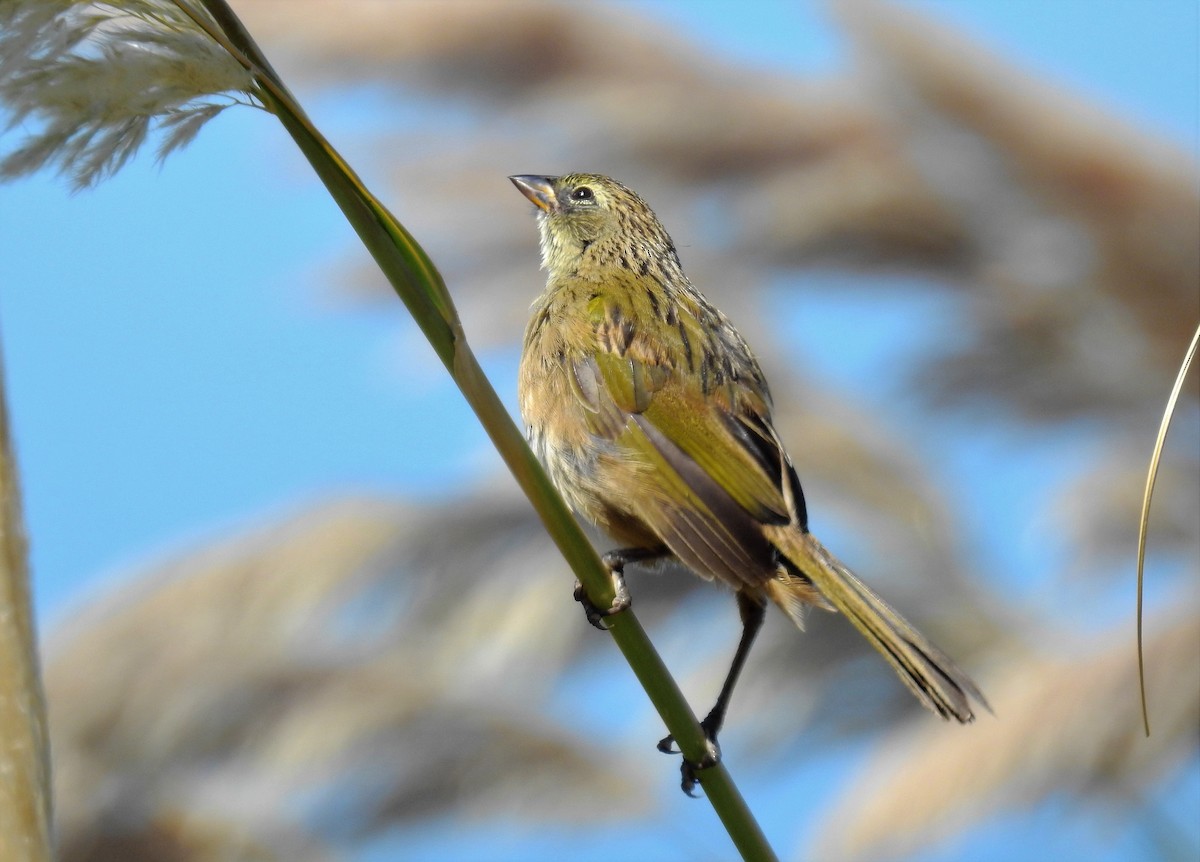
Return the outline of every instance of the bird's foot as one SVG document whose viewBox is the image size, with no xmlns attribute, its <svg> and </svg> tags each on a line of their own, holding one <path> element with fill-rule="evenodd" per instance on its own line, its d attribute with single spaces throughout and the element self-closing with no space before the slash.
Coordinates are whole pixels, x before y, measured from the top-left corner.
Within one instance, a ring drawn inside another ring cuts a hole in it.
<svg viewBox="0 0 1200 862">
<path fill-rule="evenodd" d="M 698 762 L 691 762 L 685 756 L 681 763 L 681 789 L 689 796 L 695 798 L 694 790 L 697 784 L 702 783 L 702 779 L 699 773 L 718 764 L 721 758 L 720 747 L 716 738 L 716 732 L 719 728 L 710 727 L 711 715 L 700 723 L 706 739 L 706 751 Z M 675 746 L 675 740 L 671 734 L 659 741 L 657 747 L 659 751 L 669 754 L 679 754 L 680 752 Z"/>
<path fill-rule="evenodd" d="M 631 606 L 631 598 L 623 576 L 622 568 L 611 565 L 608 559 L 609 555 L 605 555 L 605 562 L 609 567 L 613 579 L 615 594 L 613 599 L 608 608 L 601 608 L 592 603 L 580 582 L 576 581 L 574 599 L 582 604 L 588 621 L 593 626 L 602 630 L 607 630 L 607 625 L 603 622 L 604 618 L 625 610 Z"/>
</svg>

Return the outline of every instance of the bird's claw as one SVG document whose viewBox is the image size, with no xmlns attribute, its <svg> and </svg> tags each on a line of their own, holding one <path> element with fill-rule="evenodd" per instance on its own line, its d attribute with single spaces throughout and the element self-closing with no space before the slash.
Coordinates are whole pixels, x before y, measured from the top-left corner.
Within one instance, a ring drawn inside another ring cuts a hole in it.
<svg viewBox="0 0 1200 862">
<path fill-rule="evenodd" d="M 691 762 L 685 756 L 681 763 L 681 788 L 685 794 L 696 799 L 695 787 L 703 781 L 698 773 L 715 766 L 720 762 L 721 756 L 720 748 L 716 740 L 715 735 L 711 735 L 708 728 L 701 722 L 702 727 L 705 733 L 707 747 L 704 756 L 697 762 Z M 672 735 L 668 735 L 658 742 L 657 747 L 660 752 L 671 754 L 677 754 L 681 752 L 675 747 L 675 741 Z"/>
<path fill-rule="evenodd" d="M 614 583 L 615 595 L 608 608 L 601 608 L 592 603 L 580 582 L 576 581 L 574 592 L 574 598 L 583 605 L 587 620 L 593 626 L 602 630 L 607 630 L 607 625 L 603 622 L 604 618 L 628 609 L 631 605 L 631 598 L 621 572 L 614 569 L 612 573 Z"/>
</svg>

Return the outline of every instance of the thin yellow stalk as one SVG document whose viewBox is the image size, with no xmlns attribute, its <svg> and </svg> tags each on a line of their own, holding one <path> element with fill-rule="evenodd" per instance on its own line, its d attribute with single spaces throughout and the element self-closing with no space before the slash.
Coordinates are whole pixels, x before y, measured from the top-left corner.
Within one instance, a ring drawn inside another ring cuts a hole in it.
<svg viewBox="0 0 1200 862">
<path fill-rule="evenodd" d="M 1137 561 L 1136 631 L 1138 671 L 1142 714 L 1145 734 L 1150 736 L 1150 725 L 1148 712 L 1144 665 L 1143 632 L 1143 605 L 1144 563 L 1149 523 L 1149 514 L 1152 496 L 1167 435 L 1182 388 L 1200 342 L 1200 324 L 1198 326 L 1180 368 L 1166 406 L 1150 461 L 1139 522 Z"/>
<path fill-rule="evenodd" d="M 10 445 L 2 373 L 0 369 L 0 859 L 16 862 L 47 862 L 51 857 L 51 798 L 49 756 L 45 706 L 40 676 L 29 584 L 27 549 L 22 518 L 16 467 Z"/>
</svg>

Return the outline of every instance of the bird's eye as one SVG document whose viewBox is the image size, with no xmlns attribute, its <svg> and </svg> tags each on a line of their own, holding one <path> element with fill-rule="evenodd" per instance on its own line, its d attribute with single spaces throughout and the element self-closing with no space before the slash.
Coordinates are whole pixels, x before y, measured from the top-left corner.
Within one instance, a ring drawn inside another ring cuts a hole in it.
<svg viewBox="0 0 1200 862">
<path fill-rule="evenodd" d="M 573 190 L 570 196 L 573 200 L 582 201 L 592 200 L 594 197 L 593 191 L 587 186 L 580 186 Z"/>
</svg>

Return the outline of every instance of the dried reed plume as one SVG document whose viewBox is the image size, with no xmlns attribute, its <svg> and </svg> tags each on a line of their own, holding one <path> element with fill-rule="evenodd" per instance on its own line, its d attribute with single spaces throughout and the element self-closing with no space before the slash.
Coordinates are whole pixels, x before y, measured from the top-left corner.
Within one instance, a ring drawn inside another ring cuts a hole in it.
<svg viewBox="0 0 1200 862">
<path fill-rule="evenodd" d="M 199 30 L 177 4 L 166 0 L 125 0 L 108 3 L 88 3 L 77 0 L 10 0 L 0 4 L 0 101 L 10 112 L 9 129 L 31 125 L 35 128 L 18 147 L 0 159 L 0 179 L 24 176 L 50 166 L 67 175 L 76 190 L 89 187 L 114 174 L 133 157 L 154 129 L 162 134 L 157 156 L 160 160 L 192 141 L 206 123 L 232 104 L 258 104 L 253 79 L 230 55 Z"/>
<path fill-rule="evenodd" d="M 810 856 L 817 859 L 872 860 L 915 858 L 932 845 L 1002 812 L 1031 810 L 1053 793 L 1106 793 L 1121 803 L 1142 794 L 1156 779 L 1194 754 L 1195 730 L 1200 720 L 1200 631 L 1200 603 L 1193 593 L 1171 614 L 1153 619 L 1147 648 L 1151 707 L 1158 727 L 1148 740 L 1141 738 L 1136 656 L 1129 648 L 1125 624 L 1086 643 L 1048 637 L 1054 652 L 1013 654 L 990 682 L 1000 720 L 980 724 L 974 734 L 947 734 L 934 727 L 912 723 L 893 732 L 834 803 Z"/>
</svg>

